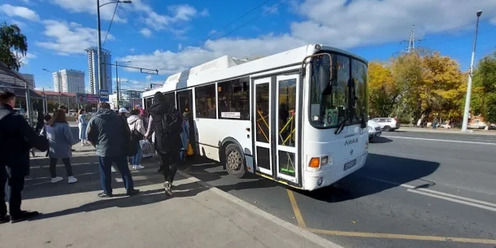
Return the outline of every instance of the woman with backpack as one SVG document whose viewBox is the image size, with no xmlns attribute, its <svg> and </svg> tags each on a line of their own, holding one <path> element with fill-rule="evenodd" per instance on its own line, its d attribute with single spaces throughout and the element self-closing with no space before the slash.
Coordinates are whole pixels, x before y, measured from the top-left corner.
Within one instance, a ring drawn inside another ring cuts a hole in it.
<svg viewBox="0 0 496 248">
<path fill-rule="evenodd" d="M 139 116 L 140 113 L 139 110 L 134 109 L 130 111 L 130 115 L 127 119 L 127 122 L 129 126 L 133 140 L 137 140 L 137 154 L 131 157 L 132 168 L 136 170 L 145 168 L 141 165 L 142 153 L 141 147 L 139 141 L 143 139 L 146 132 L 144 126 L 143 121 Z"/>
<path fill-rule="evenodd" d="M 71 132 L 70 127 L 66 120 L 66 116 L 63 109 L 58 109 L 54 114 L 53 118 L 49 121 L 49 125 L 45 126 L 46 130 L 46 136 L 49 142 L 49 153 L 50 169 L 51 183 L 56 183 L 64 179 L 56 175 L 56 164 L 58 159 L 61 159 L 64 163 L 68 179 L 68 183 L 76 183 L 78 180 L 73 176 L 72 169 L 70 161 L 70 157 L 72 157 L 72 153 L 71 149 L 73 142 L 73 138 Z"/>
</svg>

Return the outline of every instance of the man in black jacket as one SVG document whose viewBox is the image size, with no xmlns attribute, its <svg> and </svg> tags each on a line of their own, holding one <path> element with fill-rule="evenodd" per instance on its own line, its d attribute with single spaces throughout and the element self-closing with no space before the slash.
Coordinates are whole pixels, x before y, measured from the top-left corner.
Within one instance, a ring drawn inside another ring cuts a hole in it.
<svg viewBox="0 0 496 248">
<path fill-rule="evenodd" d="M 45 152 L 49 147 L 48 142 L 44 137 L 40 136 L 33 130 L 22 116 L 14 114 L 15 99 L 15 95 L 11 92 L 0 90 L 0 200 L 0 223 L 8 222 L 10 219 L 12 223 L 30 219 L 40 214 L 36 211 L 30 212 L 21 210 L 21 202 L 22 200 L 21 193 L 24 187 L 24 180 L 25 176 L 29 175 L 29 150 L 33 147 Z M 7 208 L 5 202 L 5 184 L 7 179 L 10 187 L 10 191 L 9 210 L 10 216 L 7 215 Z"/>
<path fill-rule="evenodd" d="M 152 132 L 155 132 L 155 148 L 160 156 L 161 162 L 160 169 L 163 173 L 165 181 L 164 185 L 165 193 L 170 196 L 173 194 L 171 189 L 174 178 L 177 171 L 177 164 L 179 161 L 179 152 L 182 147 L 182 144 L 180 135 L 182 131 L 182 124 L 183 120 L 182 116 L 177 109 L 166 102 L 164 96 L 161 92 L 157 92 L 154 96 L 154 103 L 148 110 L 151 115 L 148 128 L 145 137 L 148 138 Z"/>
<path fill-rule="evenodd" d="M 87 137 L 89 142 L 96 147 L 96 154 L 99 158 L 100 174 L 103 192 L 98 194 L 99 197 L 112 197 L 111 176 L 111 168 L 112 162 L 116 164 L 120 172 L 128 195 L 131 196 L 137 194 L 140 190 L 134 189 L 133 180 L 129 168 L 127 164 L 125 151 L 126 143 L 130 137 L 130 130 L 126 122 L 113 111 L 110 108 L 110 104 L 102 102 L 99 106 L 100 108 L 93 118 L 92 117 L 88 124 L 87 131 Z"/>
</svg>

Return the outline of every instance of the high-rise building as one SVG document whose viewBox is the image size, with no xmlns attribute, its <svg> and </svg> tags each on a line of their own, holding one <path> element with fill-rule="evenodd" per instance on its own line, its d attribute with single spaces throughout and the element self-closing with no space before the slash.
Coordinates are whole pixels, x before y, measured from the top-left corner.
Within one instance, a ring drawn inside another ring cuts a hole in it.
<svg viewBox="0 0 496 248">
<path fill-rule="evenodd" d="M 90 90 L 92 94 L 99 94 L 100 88 L 98 84 L 98 61 L 97 57 L 98 52 L 97 48 L 92 47 L 85 50 L 88 56 L 88 71 Z M 108 50 L 102 49 L 101 52 L 102 84 L 106 84 L 109 94 L 112 94 L 112 81 L 111 54 Z"/>
<path fill-rule="evenodd" d="M 14 77 L 8 75 L 0 74 L 0 82 L 8 83 L 20 86 L 21 87 L 25 87 L 25 82 Z M 32 74 L 18 73 L 19 75 L 27 81 L 30 89 L 34 89 L 35 85 L 34 79 L 34 75 Z"/>
<path fill-rule="evenodd" d="M 54 91 L 57 92 L 82 93 L 85 93 L 84 73 L 83 71 L 68 69 L 64 69 L 57 72 L 52 73 L 54 85 Z"/>
</svg>

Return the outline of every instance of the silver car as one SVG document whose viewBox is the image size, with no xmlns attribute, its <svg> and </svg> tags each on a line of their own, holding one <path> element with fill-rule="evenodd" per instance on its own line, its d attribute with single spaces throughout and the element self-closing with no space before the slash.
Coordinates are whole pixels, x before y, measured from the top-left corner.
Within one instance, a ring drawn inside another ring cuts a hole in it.
<svg viewBox="0 0 496 248">
<path fill-rule="evenodd" d="M 400 128 L 400 124 L 398 120 L 396 118 L 386 117 L 381 117 L 377 118 L 372 119 L 379 124 L 382 130 L 387 131 L 393 131 Z"/>
</svg>

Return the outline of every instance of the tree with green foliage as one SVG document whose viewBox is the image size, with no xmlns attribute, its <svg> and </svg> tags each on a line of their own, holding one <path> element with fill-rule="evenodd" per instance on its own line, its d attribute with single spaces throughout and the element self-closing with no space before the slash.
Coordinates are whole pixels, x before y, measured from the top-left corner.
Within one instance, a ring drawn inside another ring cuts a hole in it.
<svg viewBox="0 0 496 248">
<path fill-rule="evenodd" d="M 12 70 L 18 71 L 21 65 L 21 56 L 25 56 L 28 48 L 26 37 L 21 32 L 19 27 L 15 24 L 11 25 L 7 25 L 6 23 L 3 23 L 0 28 L 0 61 L 4 63 Z"/>
<path fill-rule="evenodd" d="M 471 103 L 471 107 L 472 113 L 476 115 L 480 114 L 484 117 L 485 121 L 492 123 L 496 123 L 496 51 L 495 53 L 484 58 L 480 60 L 476 69 L 474 72 L 474 82 L 473 95 Z"/>
</svg>

